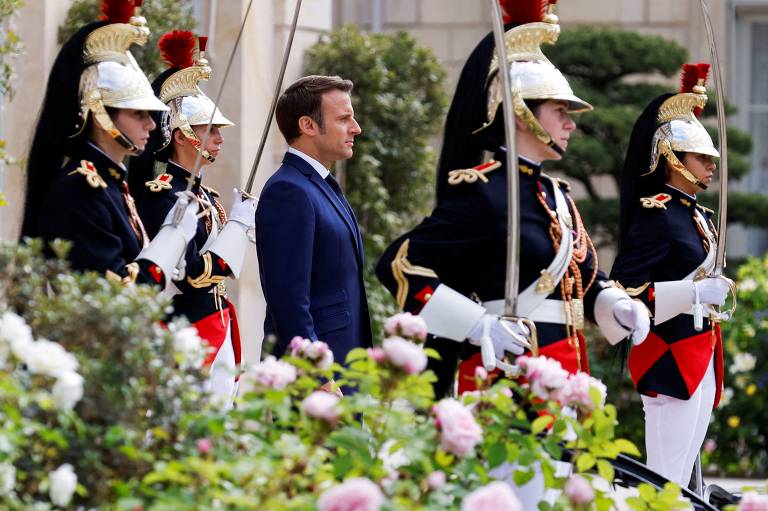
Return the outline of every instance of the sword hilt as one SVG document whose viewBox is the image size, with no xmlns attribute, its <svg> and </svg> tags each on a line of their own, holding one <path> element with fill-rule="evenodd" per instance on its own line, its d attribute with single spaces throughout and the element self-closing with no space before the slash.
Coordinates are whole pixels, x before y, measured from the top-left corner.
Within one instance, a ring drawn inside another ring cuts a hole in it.
<svg viewBox="0 0 768 511">
<path fill-rule="evenodd" d="M 720 310 L 720 307 L 711 305 L 706 308 L 710 319 L 714 323 L 718 323 L 722 321 L 730 321 L 737 307 L 737 290 L 735 282 L 731 279 L 721 274 L 716 273 L 709 276 L 711 278 L 716 278 L 723 279 L 728 285 L 732 299 L 732 303 L 731 307 L 723 311 Z"/>
<path fill-rule="evenodd" d="M 241 200 L 249 200 L 251 199 L 258 200 L 258 197 L 244 190 L 236 188 L 237 192 L 241 194 Z M 251 243 L 256 244 L 256 236 L 255 227 L 249 227 L 246 231 L 247 238 Z"/>
</svg>

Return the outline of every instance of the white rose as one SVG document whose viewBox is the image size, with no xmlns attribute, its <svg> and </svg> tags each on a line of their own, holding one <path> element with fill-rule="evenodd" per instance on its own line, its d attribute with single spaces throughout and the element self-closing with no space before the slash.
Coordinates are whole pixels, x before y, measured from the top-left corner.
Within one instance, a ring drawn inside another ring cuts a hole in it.
<svg viewBox="0 0 768 511">
<path fill-rule="evenodd" d="M 68 505 L 75 491 L 77 484 L 77 476 L 74 471 L 72 465 L 68 464 L 63 464 L 54 471 L 49 473 L 50 486 L 49 495 L 52 502 L 57 506 L 64 507 Z"/>
<path fill-rule="evenodd" d="M 0 464 L 0 495 L 5 495 L 10 493 L 14 489 L 16 481 L 16 468 L 11 463 L 5 462 Z"/>
<path fill-rule="evenodd" d="M 77 370 L 77 362 L 74 356 L 66 351 L 59 343 L 53 342 L 42 338 L 37 341 L 29 344 L 22 357 L 30 372 L 40 374 L 56 377 L 61 374 Z"/>
<path fill-rule="evenodd" d="M 738 291 L 749 292 L 755 291 L 758 287 L 758 284 L 756 280 L 752 278 L 747 278 L 742 281 L 738 283 Z"/>
<path fill-rule="evenodd" d="M 753 370 L 755 366 L 756 362 L 755 358 L 752 354 L 748 353 L 737 353 L 734 357 L 733 362 L 730 367 L 730 372 L 733 374 L 740 372 L 748 372 Z"/>
<path fill-rule="evenodd" d="M 30 328 L 23 318 L 12 312 L 5 312 L 0 318 L 0 344 L 4 341 L 9 344 L 14 355 L 18 358 L 23 360 L 23 353 L 25 353 L 26 349 L 33 341 L 32 333 Z"/>
<path fill-rule="evenodd" d="M 52 389 L 53 399 L 57 409 L 71 411 L 83 396 L 83 385 L 84 381 L 81 375 L 71 371 L 60 374 Z"/>
<path fill-rule="evenodd" d="M 204 349 L 203 342 L 199 336 L 196 328 L 192 327 L 187 327 L 175 332 L 173 336 L 174 350 L 176 353 L 181 355 L 186 363 L 191 366 L 201 366 L 204 359 Z"/>
<path fill-rule="evenodd" d="M 731 388 L 725 388 L 722 393 L 720 402 L 720 406 L 727 406 L 731 401 L 734 395 L 734 390 Z"/>
</svg>

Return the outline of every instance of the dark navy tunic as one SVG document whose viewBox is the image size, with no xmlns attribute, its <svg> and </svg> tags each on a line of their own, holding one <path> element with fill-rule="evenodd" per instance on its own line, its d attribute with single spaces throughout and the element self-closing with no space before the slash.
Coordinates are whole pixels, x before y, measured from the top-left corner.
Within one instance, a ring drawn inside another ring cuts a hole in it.
<svg viewBox="0 0 768 511">
<path fill-rule="evenodd" d="M 214 219 L 202 217 L 198 222 L 195 237 L 188 243 L 185 257 L 186 261 L 185 278 L 174 283 L 181 293 L 173 296 L 174 314 L 185 316 L 190 322 L 194 323 L 217 312 L 217 304 L 212 290 L 232 274 L 225 260 L 209 252 L 200 255 L 200 250 L 205 244 L 210 234 L 210 223 Z M 154 180 L 146 183 L 145 188 L 137 199 L 137 206 L 150 237 L 154 237 L 159 230 L 166 216 L 177 200 L 177 192 L 182 192 L 187 189 L 190 172 L 169 160 L 165 173 Z M 216 197 L 217 193 L 202 186 L 198 179 L 193 186 L 192 192 L 214 206 L 208 214 L 218 216 L 221 225 L 227 220 Z"/>
<path fill-rule="evenodd" d="M 448 187 L 443 201 L 417 226 L 393 242 L 379 261 L 376 270 L 378 278 L 395 295 L 402 294 L 403 284 L 399 283 L 392 266 L 392 262 L 406 255 L 408 264 L 430 269 L 437 275 L 430 277 L 405 273 L 408 291 L 403 306 L 405 311 L 418 313 L 431 293 L 441 283 L 482 302 L 504 298 L 507 257 L 507 175 L 504 151 L 495 153 L 496 169 L 482 173 L 488 181 L 461 182 Z M 542 189 L 549 210 L 556 210 L 553 182 L 542 175 L 540 166 L 519 159 L 521 229 L 519 288 L 521 292 L 537 279 L 556 256 L 550 233 L 551 215 L 540 202 L 537 193 Z M 430 361 L 430 368 L 438 374 L 437 394 L 445 393 L 450 388 L 458 359 L 476 356 L 479 348 L 443 339 L 428 340 L 429 345 L 440 353 L 442 361 Z M 566 369 L 576 372 L 576 349 L 567 338 L 566 325 L 536 322 L 540 353 L 560 360 Z M 585 292 L 584 309 L 587 318 L 592 319 L 595 300 L 605 276 L 598 271 L 595 284 Z M 596 262 L 590 252 L 579 266 L 585 288 L 595 270 Z M 588 370 L 585 349 L 581 342 L 582 370 Z M 561 288 L 559 283 L 548 299 L 561 299 Z M 567 184 L 557 180 L 557 185 L 567 193 Z M 402 246 L 407 240 L 407 255 Z"/>
<path fill-rule="evenodd" d="M 39 217 L 39 231 L 44 240 L 64 239 L 73 242 L 68 257 L 73 269 L 81 271 L 95 271 L 102 274 L 117 275 L 121 280 L 163 284 L 164 279 L 161 270 L 155 265 L 144 260 L 134 263 L 145 242 L 140 222 L 132 224 L 130 209 L 131 198 L 127 191 L 126 172 L 122 166 L 114 162 L 101 151 L 89 143 L 78 156 L 68 161 L 47 192 Z"/>
<path fill-rule="evenodd" d="M 701 265 L 707 255 L 705 231 L 715 233 L 710 217 L 712 212 L 697 205 L 696 199 L 670 186 L 665 186 L 663 192 L 643 200 L 644 206 L 638 208 L 615 262 L 611 274 L 630 294 L 641 299 L 655 315 L 655 282 L 682 280 Z M 716 404 L 719 399 L 722 382 L 722 344 L 719 328 L 714 331 L 706 316 L 702 332 L 694 330 L 693 315 L 681 314 L 658 325 L 651 322 L 651 332 L 643 343 L 633 348 L 629 358 L 629 368 L 638 392 L 652 396 L 662 394 L 682 399 L 689 399 L 703 378 L 714 352 L 715 371 L 718 382 Z M 697 220 L 696 209 L 704 215 L 706 223 Z"/>
</svg>

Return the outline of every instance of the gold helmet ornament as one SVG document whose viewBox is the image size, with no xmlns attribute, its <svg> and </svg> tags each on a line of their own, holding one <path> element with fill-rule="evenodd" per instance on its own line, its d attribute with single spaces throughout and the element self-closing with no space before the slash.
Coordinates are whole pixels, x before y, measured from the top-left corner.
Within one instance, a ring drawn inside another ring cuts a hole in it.
<svg viewBox="0 0 768 511">
<path fill-rule="evenodd" d="M 665 157 L 671 168 L 679 173 L 687 180 L 703 189 L 708 187 L 692 174 L 683 164 L 674 152 L 698 153 L 716 157 L 720 156 L 709 134 L 698 118 L 708 99 L 705 84 L 710 66 L 709 63 L 683 64 L 680 92 L 666 99 L 659 108 L 657 119 L 658 126 L 652 141 L 652 150 L 649 170 L 644 176 L 656 171 L 661 154 Z"/>
<path fill-rule="evenodd" d="M 164 111 L 169 109 L 156 98 L 148 80 L 129 50 L 132 44 L 145 45 L 149 33 L 145 18 L 140 14 L 141 0 L 105 0 L 100 7 L 108 24 L 94 30 L 86 38 L 82 57 L 87 66 L 81 75 L 79 89 L 81 122 L 78 131 L 73 137 L 79 135 L 86 126 L 89 114 L 122 146 L 134 154 L 138 154 L 142 151 L 124 134 L 115 125 L 105 108 L 132 109 L 150 111 Z"/>
<path fill-rule="evenodd" d="M 191 127 L 209 124 L 225 128 L 234 125 L 215 105 L 211 99 L 203 93 L 199 86 L 200 81 L 210 80 L 211 70 L 204 56 L 207 38 L 202 36 L 197 40 L 192 32 L 175 30 L 162 36 L 158 43 L 162 56 L 169 68 L 154 84 L 157 91 L 159 81 L 159 97 L 162 102 L 170 107 L 169 111 L 162 116 L 161 125 L 163 144 L 159 151 L 163 150 L 171 143 L 173 130 L 179 129 L 186 139 L 210 162 L 215 162 L 215 157 L 202 147 L 202 142 Z M 197 49 L 197 58 L 193 57 Z"/>
<path fill-rule="evenodd" d="M 559 20 L 553 11 L 557 0 L 500 0 L 506 22 L 519 23 L 515 27 L 508 30 L 505 35 L 506 49 L 515 114 L 529 126 L 536 137 L 562 155 L 563 149 L 558 146 L 539 122 L 527 104 L 525 100 L 561 100 L 567 102 L 570 113 L 574 113 L 592 110 L 592 106 L 575 95 L 566 79 L 541 51 L 541 44 L 555 44 L 560 32 Z M 487 122 L 474 132 L 478 132 L 492 125 L 503 99 L 497 55 L 495 51 L 487 79 Z"/>
</svg>

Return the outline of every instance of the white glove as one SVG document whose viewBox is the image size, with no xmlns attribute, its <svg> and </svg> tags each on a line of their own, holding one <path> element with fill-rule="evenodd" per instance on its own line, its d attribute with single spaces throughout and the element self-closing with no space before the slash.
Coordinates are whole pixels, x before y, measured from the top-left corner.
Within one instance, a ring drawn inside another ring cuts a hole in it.
<svg viewBox="0 0 768 511">
<path fill-rule="evenodd" d="M 473 345 L 481 346 L 484 339 L 489 338 L 493 346 L 495 357 L 499 360 L 503 360 L 507 351 L 515 355 L 521 355 L 529 346 L 527 341 L 527 337 L 530 333 L 524 325 L 500 319 L 499 316 L 485 313 L 468 334 L 468 338 Z"/>
<path fill-rule="evenodd" d="M 729 285 L 724 279 L 715 277 L 711 277 L 698 281 L 694 282 L 694 286 L 698 289 L 694 289 L 694 303 L 697 290 L 700 303 L 720 306 L 724 305 L 726 299 L 729 293 L 730 289 Z"/>
<path fill-rule="evenodd" d="M 181 219 L 177 225 L 186 243 L 193 239 L 196 233 L 198 221 L 197 216 L 196 217 L 199 204 L 196 198 L 180 193 L 176 202 L 166 216 L 161 227 L 173 226 L 177 213 L 181 208 L 185 208 Z"/>
<path fill-rule="evenodd" d="M 647 308 L 642 303 L 629 299 L 623 299 L 616 302 L 613 307 L 613 311 L 614 317 L 618 323 L 631 332 L 630 335 L 634 345 L 640 345 L 647 337 L 650 330 L 650 320 Z"/>
<path fill-rule="evenodd" d="M 258 199 L 256 198 L 243 198 L 242 192 L 236 189 L 233 189 L 233 204 L 229 214 L 229 220 L 239 223 L 246 227 L 246 229 L 251 229 L 255 228 L 255 212 Z"/>
</svg>

